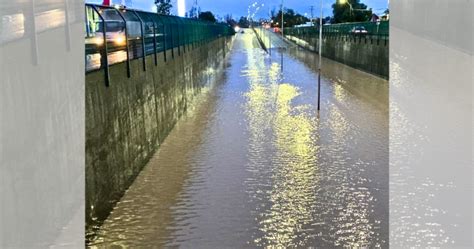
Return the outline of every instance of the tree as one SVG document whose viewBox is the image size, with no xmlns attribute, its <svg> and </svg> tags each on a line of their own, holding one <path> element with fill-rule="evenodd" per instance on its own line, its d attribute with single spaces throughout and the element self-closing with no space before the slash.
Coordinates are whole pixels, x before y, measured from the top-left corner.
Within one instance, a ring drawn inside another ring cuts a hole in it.
<svg viewBox="0 0 474 249">
<path fill-rule="evenodd" d="M 333 22 L 333 18 L 332 18 L 329 16 L 325 17 L 323 20 L 323 24 L 331 24 Z"/>
<path fill-rule="evenodd" d="M 155 4 L 157 7 L 157 13 L 160 14 L 166 15 L 170 15 L 171 8 L 173 7 L 171 3 L 171 0 L 155 0 Z"/>
<path fill-rule="evenodd" d="M 310 21 L 311 20 L 301 14 L 295 13 L 295 11 L 291 9 L 286 9 L 284 13 L 284 27 L 292 27 L 296 25 L 303 24 Z M 281 18 L 282 14 L 281 10 L 275 15 L 272 14 L 272 19 L 274 27 L 275 26 L 281 27 Z"/>
<path fill-rule="evenodd" d="M 247 18 L 243 16 L 241 17 L 240 18 L 238 22 L 239 27 L 244 28 L 248 28 L 249 26 L 249 22 Z"/>
<path fill-rule="evenodd" d="M 200 7 L 198 6 L 193 6 L 187 14 L 188 17 L 191 18 L 197 19 L 198 18 L 201 11 Z"/>
<path fill-rule="evenodd" d="M 214 15 L 211 11 L 204 11 L 199 14 L 199 19 L 202 20 L 211 22 L 215 23 L 216 21 L 216 19 Z"/>
<path fill-rule="evenodd" d="M 236 26 L 237 24 L 237 23 L 233 18 L 231 14 L 226 14 L 224 18 L 226 23 L 232 26 Z"/>
<path fill-rule="evenodd" d="M 341 4 L 338 2 L 332 5 L 334 18 L 334 23 L 357 22 L 362 22 L 370 20 L 372 16 L 372 9 L 367 10 L 367 5 L 360 3 L 360 0 L 346 0 L 349 2 L 345 4 Z M 351 5 L 352 7 L 352 12 L 351 9 Z"/>
</svg>

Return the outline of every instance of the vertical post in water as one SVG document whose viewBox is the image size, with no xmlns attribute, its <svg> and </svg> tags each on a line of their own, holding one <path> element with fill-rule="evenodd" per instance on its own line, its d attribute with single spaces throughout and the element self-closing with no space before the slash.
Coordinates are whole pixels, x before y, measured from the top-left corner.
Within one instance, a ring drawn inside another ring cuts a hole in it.
<svg viewBox="0 0 474 249">
<path fill-rule="evenodd" d="M 28 10 L 29 12 L 27 18 L 31 21 L 27 27 L 26 33 L 27 32 L 29 32 L 31 36 L 31 49 L 33 56 L 33 65 L 38 65 L 39 61 L 37 35 L 36 29 L 35 6 L 35 0 L 30 0 L 30 5 Z"/>
<path fill-rule="evenodd" d="M 269 10 L 269 16 L 271 21 L 269 23 L 268 38 L 269 36 L 269 49 L 270 47 L 269 51 L 270 57 L 271 59 L 271 35 L 273 34 L 271 34 L 273 19 L 272 21 L 272 17 L 270 9 Z"/>
<path fill-rule="evenodd" d="M 69 9 L 68 0 L 64 0 L 65 16 L 65 32 L 66 42 L 66 46 L 68 53 L 71 49 L 71 41 L 70 28 L 70 24 Z"/>
<path fill-rule="evenodd" d="M 269 51 L 271 57 L 271 30 L 268 34 L 269 40 Z"/>
<path fill-rule="evenodd" d="M 323 7 L 323 0 L 321 0 L 321 7 L 320 5 L 321 11 L 320 19 L 319 32 L 319 57 L 318 76 L 318 93 L 317 108 L 318 112 L 320 110 L 320 106 L 321 84 L 321 71 L 322 55 L 321 57 L 322 49 L 322 25 Z"/>
<path fill-rule="evenodd" d="M 279 50 L 281 57 L 281 71 L 283 74 L 283 49 L 285 48 L 280 48 L 277 50 Z"/>
</svg>

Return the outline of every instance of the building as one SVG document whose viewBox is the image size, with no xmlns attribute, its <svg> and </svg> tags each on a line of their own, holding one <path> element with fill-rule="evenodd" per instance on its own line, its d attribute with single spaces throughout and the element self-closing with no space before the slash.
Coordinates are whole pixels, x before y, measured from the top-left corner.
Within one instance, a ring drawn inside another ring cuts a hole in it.
<svg viewBox="0 0 474 249">
<path fill-rule="evenodd" d="M 293 27 L 309 27 L 314 26 L 312 22 L 307 22 L 303 24 L 296 25 Z"/>
</svg>

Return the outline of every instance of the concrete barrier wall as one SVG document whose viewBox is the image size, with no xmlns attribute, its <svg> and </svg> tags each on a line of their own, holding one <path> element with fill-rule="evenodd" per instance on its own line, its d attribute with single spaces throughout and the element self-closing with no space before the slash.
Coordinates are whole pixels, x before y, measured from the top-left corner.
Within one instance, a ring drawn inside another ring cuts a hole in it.
<svg viewBox="0 0 474 249">
<path fill-rule="evenodd" d="M 333 37 L 323 37 L 322 52 L 322 56 L 342 63 L 350 66 L 382 77 L 388 79 L 389 71 L 389 39 L 379 39 L 368 36 L 348 37 L 335 36 Z M 291 36 L 285 36 L 289 39 L 295 42 L 299 45 L 313 51 L 317 51 L 319 44 L 319 39 L 308 36 L 295 37 Z"/>
<path fill-rule="evenodd" d="M 146 57 L 146 65 L 147 71 L 143 71 L 142 59 L 131 60 L 131 78 L 127 78 L 126 62 L 110 66 L 110 87 L 105 87 L 103 70 L 92 72 L 86 75 L 86 209 L 88 230 L 93 229 L 107 217 L 114 205 L 120 198 L 165 138 L 193 100 L 203 89 L 212 87 L 217 76 L 222 70 L 227 52 L 231 49 L 232 37 L 224 37 L 199 46 L 186 46 L 186 52 L 182 46 L 180 56 L 177 48 L 173 51 L 174 59 L 170 49 L 166 53 L 167 62 L 163 53 L 158 54 L 158 65 L 155 65 L 153 55 Z"/>
</svg>

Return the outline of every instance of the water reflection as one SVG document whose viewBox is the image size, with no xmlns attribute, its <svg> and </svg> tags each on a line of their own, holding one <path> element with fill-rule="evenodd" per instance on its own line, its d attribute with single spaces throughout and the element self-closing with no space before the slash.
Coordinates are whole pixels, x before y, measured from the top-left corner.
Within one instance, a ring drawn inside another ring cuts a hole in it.
<svg viewBox="0 0 474 249">
<path fill-rule="evenodd" d="M 274 123 L 276 151 L 279 157 L 275 158 L 273 179 L 275 184 L 270 194 L 270 200 L 272 204 L 269 211 L 263 215 L 262 229 L 265 233 L 264 239 L 269 243 L 264 243 L 265 246 L 276 247 L 285 247 L 304 246 L 312 233 L 306 226 L 313 222 L 313 214 L 316 197 L 313 193 L 319 182 L 316 160 L 317 141 L 314 137 L 315 121 L 304 111 L 309 110 L 309 106 L 292 107 L 291 103 L 293 99 L 300 95 L 298 88 L 290 84 L 280 84 L 278 91 L 276 117 Z"/>
<path fill-rule="evenodd" d="M 101 54 L 99 53 L 95 53 L 91 54 L 87 54 L 86 57 L 86 71 L 94 70 L 95 69 L 99 69 L 101 66 Z M 127 55 L 126 51 L 116 51 L 112 52 L 109 52 L 107 56 L 110 64 L 113 64 L 121 62 L 126 61 L 127 57 Z"/>
<path fill-rule="evenodd" d="M 37 27 L 36 28 L 37 32 L 43 32 L 43 31 L 55 28 L 62 26 L 64 26 L 66 22 L 65 9 L 61 9 L 57 8 L 59 9 L 46 10 L 48 11 L 41 12 L 36 14 L 35 18 Z"/>
<path fill-rule="evenodd" d="M 455 184 L 453 176 L 449 176 L 449 172 L 456 172 L 456 180 L 462 182 L 458 175 L 463 164 L 459 145 L 462 139 L 454 138 L 455 134 L 447 133 L 443 139 L 438 138 L 442 135 L 433 124 L 441 124 L 441 120 L 433 120 L 434 116 L 430 114 L 414 114 L 411 103 L 416 102 L 438 105 L 440 113 L 444 113 L 442 120 L 457 120 L 449 115 L 457 116 L 458 106 L 454 107 L 438 101 L 445 96 L 445 89 L 439 89 L 436 84 L 444 85 L 444 80 L 440 80 L 435 76 L 427 76 L 432 69 L 440 67 L 439 65 L 426 67 L 414 74 L 410 73 L 416 64 L 411 57 L 407 57 L 406 53 L 396 53 L 391 61 L 390 67 L 391 87 L 391 96 L 394 100 L 390 104 L 390 155 L 391 159 L 390 186 L 390 239 L 393 246 L 402 248 L 427 246 L 432 247 L 458 248 L 464 246 L 466 242 L 459 239 L 470 237 L 465 228 L 471 226 L 466 222 L 466 215 L 461 215 L 460 212 L 468 213 L 472 211 L 469 207 L 454 208 L 449 204 L 457 202 L 456 197 L 466 198 L 463 188 Z M 449 48 L 439 45 L 433 48 L 429 41 L 395 30 L 403 37 L 414 42 L 420 48 L 416 51 L 425 52 L 420 57 L 426 60 L 426 54 Z M 451 147 L 457 152 L 455 160 L 444 158 L 454 154 L 445 149 Z M 442 161 L 431 156 L 441 152 Z M 451 161 L 449 171 L 444 167 L 444 163 Z M 430 151 L 434 145 L 445 147 Z M 431 137 L 439 139 L 443 143 L 435 143 Z M 434 77 L 430 80 L 425 80 L 426 77 Z M 450 145 L 450 139 L 456 141 Z M 463 91 L 462 86 L 456 91 Z M 441 176 L 436 179 L 431 176 Z M 456 105 L 455 101 L 449 103 Z"/>
<path fill-rule="evenodd" d="M 25 32 L 24 19 L 24 15 L 21 13 L 17 13 L 15 14 L 14 14 L 2 16 L 1 22 L 0 37 L 0 44 L 9 41 L 21 38 L 24 34 Z"/>
<path fill-rule="evenodd" d="M 310 73 L 296 64 L 285 55 L 285 77 L 271 77 L 281 74 L 279 63 L 271 62 L 266 66 L 249 51 L 248 61 L 252 70 L 246 71 L 251 89 L 246 95 L 248 99 L 246 110 L 249 121 L 250 136 L 249 153 L 252 159 L 248 169 L 254 173 L 254 181 L 249 181 L 249 196 L 261 205 L 255 205 L 256 218 L 259 222 L 259 232 L 254 232 L 253 241 L 257 246 L 272 247 L 298 247 L 312 245 L 322 245 L 326 248 L 335 247 L 386 247 L 388 240 L 387 218 L 388 202 L 387 196 L 388 182 L 388 153 L 387 82 L 367 74 L 330 61 L 325 61 L 326 77 L 334 77 L 332 85 L 325 85 L 331 90 L 323 94 L 328 101 L 320 124 L 314 113 L 314 104 L 310 96 L 315 96 Z M 288 55 L 302 60 L 310 66 L 317 64 L 314 57 L 303 51 L 295 50 Z M 376 123 L 368 124 L 361 119 L 363 115 L 355 116 L 357 111 L 374 109 L 368 116 Z M 363 155 L 374 146 L 379 147 L 376 158 L 369 160 Z M 370 131 L 370 125 L 377 134 L 369 143 L 359 141 Z M 382 178 L 374 179 L 370 169 L 378 166 L 375 171 L 382 172 Z M 277 61 L 280 55 L 276 51 L 272 60 Z M 270 149 L 268 143 L 274 145 Z M 301 89 L 297 85 L 306 87 Z"/>
<path fill-rule="evenodd" d="M 162 147 L 155 158 L 163 163 L 160 181 L 151 180 L 159 176 L 146 169 L 132 186 L 144 186 L 143 177 L 151 184 L 145 188 L 125 194 L 124 200 L 136 200 L 133 204 L 120 202 L 101 234 L 109 241 L 119 241 L 128 245 L 205 248 L 286 248 L 318 246 L 322 248 L 388 248 L 388 98 L 388 83 L 384 80 L 336 63 L 325 62 L 326 71 L 322 83 L 322 109 L 319 116 L 316 111 L 316 75 L 313 66 L 315 57 L 300 51 L 273 51 L 271 56 L 262 51 L 250 30 L 237 35 L 225 81 L 212 100 L 212 105 L 196 110 L 196 115 L 207 117 L 199 121 L 185 120 L 186 132 L 182 130 L 167 139 L 170 144 L 187 143 L 195 146 Z M 186 169 L 186 177 L 178 177 L 165 170 L 171 168 Z M 172 196 L 166 195 L 166 183 L 181 187 Z M 116 235 L 118 229 L 109 230 L 112 226 L 124 229 L 122 233 L 134 236 L 121 237 Z M 170 216 L 165 221 L 158 219 L 160 210 Z M 133 211 L 134 216 L 116 216 L 126 210 Z M 282 72 L 280 62 L 283 55 L 285 66 Z M 165 212 L 161 203 L 169 203 Z M 161 168 L 153 161 L 155 171 Z M 165 236 L 160 231 L 167 231 Z M 154 199 L 148 203 L 147 198 Z"/>
<path fill-rule="evenodd" d="M 303 228 L 305 224 L 312 222 L 312 204 L 316 201 L 312 191 L 317 184 L 315 161 L 315 152 L 317 148 L 314 138 L 315 119 L 306 113 L 310 109 L 308 105 L 292 106 L 292 100 L 301 94 L 296 86 L 286 83 L 279 83 L 282 79 L 279 64 L 274 62 L 266 65 L 260 53 L 250 50 L 248 54 L 249 68 L 245 72 L 249 80 L 249 90 L 245 95 L 247 99 L 246 112 L 248 117 L 250 133 L 249 155 L 253 159 L 247 167 L 258 181 L 252 182 L 249 193 L 250 197 L 256 202 L 267 202 L 269 205 L 257 205 L 256 209 L 259 232 L 253 235 L 253 241 L 257 246 L 276 247 L 303 246 L 311 233 Z M 261 175 L 262 170 L 267 171 L 271 185 L 268 189 L 262 190 L 266 176 Z M 274 157 L 269 157 L 269 152 L 274 150 Z"/>
<path fill-rule="evenodd" d="M 23 38 L 27 34 L 31 35 L 35 32 L 38 33 L 42 32 L 67 25 L 66 22 L 66 13 L 64 8 L 57 8 L 46 10 L 37 10 L 34 14 L 34 23 L 32 14 L 33 9 L 26 10 L 26 8 L 19 10 L 22 12 L 14 13 L 10 13 L 0 16 L 0 44 Z M 73 15 L 70 21 L 76 21 Z M 30 15 L 28 20 L 24 19 Z"/>
</svg>

